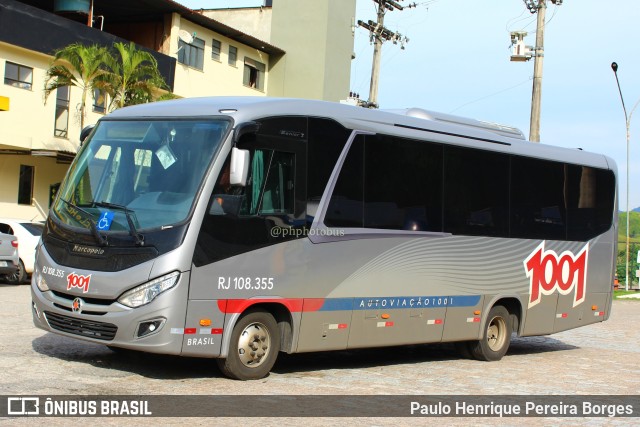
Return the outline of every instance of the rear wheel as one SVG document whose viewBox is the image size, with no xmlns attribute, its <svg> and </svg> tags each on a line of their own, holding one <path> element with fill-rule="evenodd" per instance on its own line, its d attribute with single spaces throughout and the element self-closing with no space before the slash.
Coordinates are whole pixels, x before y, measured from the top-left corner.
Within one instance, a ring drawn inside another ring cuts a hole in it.
<svg viewBox="0 0 640 427">
<path fill-rule="evenodd" d="M 261 310 L 246 313 L 237 322 L 232 332 L 228 357 L 216 360 L 222 372 L 229 377 L 241 380 L 248 380 L 259 379 L 267 376 L 276 361 L 280 347 L 280 335 L 276 321 L 270 313 Z"/>
<path fill-rule="evenodd" d="M 502 306 L 495 306 L 490 310 L 482 340 L 470 342 L 469 349 L 472 356 L 478 360 L 491 361 L 496 361 L 501 359 L 507 352 L 510 342 L 512 331 L 510 314 L 506 308 Z"/>
<path fill-rule="evenodd" d="M 15 285 L 19 285 L 27 280 L 27 275 L 24 264 L 23 264 L 22 260 L 19 260 L 18 269 L 14 274 L 5 276 L 7 283 Z"/>
</svg>

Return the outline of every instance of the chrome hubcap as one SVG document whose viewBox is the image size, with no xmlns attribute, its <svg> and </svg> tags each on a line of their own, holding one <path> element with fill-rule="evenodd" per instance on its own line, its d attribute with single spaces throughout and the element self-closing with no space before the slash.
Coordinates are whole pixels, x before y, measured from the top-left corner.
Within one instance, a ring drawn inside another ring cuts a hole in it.
<svg viewBox="0 0 640 427">
<path fill-rule="evenodd" d="M 266 359 L 269 353 L 271 341 L 267 327 L 261 323 L 256 322 L 249 325 L 240 333 L 238 344 L 238 353 L 240 360 L 245 366 L 253 368 L 261 365 Z"/>
<path fill-rule="evenodd" d="M 504 344 L 506 338 L 505 334 L 506 326 L 505 320 L 501 317 L 494 317 L 489 323 L 487 333 L 487 338 L 488 344 L 490 349 L 494 351 L 499 351 Z"/>
</svg>

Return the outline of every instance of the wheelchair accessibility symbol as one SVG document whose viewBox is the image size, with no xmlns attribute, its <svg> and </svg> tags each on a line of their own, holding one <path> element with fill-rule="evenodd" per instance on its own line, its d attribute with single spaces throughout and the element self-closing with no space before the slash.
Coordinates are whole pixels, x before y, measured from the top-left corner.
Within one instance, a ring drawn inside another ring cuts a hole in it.
<svg viewBox="0 0 640 427">
<path fill-rule="evenodd" d="M 96 228 L 101 231 L 109 230 L 111 226 L 113 220 L 114 214 L 113 212 L 105 212 L 101 214 L 101 215 Z"/>
</svg>

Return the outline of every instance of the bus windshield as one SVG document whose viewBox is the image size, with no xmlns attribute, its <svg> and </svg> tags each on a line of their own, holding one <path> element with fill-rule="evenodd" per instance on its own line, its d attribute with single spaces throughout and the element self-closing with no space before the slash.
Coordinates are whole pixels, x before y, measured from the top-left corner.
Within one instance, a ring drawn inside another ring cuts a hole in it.
<svg viewBox="0 0 640 427">
<path fill-rule="evenodd" d="M 106 120 L 99 123 L 92 135 L 73 163 L 66 181 L 52 210 L 58 219 L 67 225 L 91 229 L 95 227 L 101 232 L 138 232 L 142 230 L 170 226 L 184 221 L 188 216 L 201 183 L 212 159 L 231 126 L 231 122 L 223 119 L 212 120 L 138 121 L 116 121 Z"/>
</svg>

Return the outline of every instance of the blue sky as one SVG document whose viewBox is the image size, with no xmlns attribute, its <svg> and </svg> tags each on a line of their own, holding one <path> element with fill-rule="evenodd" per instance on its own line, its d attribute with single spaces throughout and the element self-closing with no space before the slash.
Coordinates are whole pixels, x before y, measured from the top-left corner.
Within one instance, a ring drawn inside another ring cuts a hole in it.
<svg viewBox="0 0 640 427">
<path fill-rule="evenodd" d="M 402 4 L 417 3 L 419 7 L 387 13 L 384 26 L 410 38 L 405 50 L 388 42 L 383 47 L 379 100 L 381 108 L 417 107 L 516 126 L 528 136 L 533 68 L 533 61 L 522 63 L 510 62 L 510 31 L 528 30 L 527 45 L 535 44 L 536 16 L 529 13 L 522 0 L 404 0 Z M 628 113 L 640 98 L 640 37 L 635 29 L 640 21 L 640 9 L 637 0 L 617 0 L 609 2 L 590 0 L 565 0 L 560 7 L 548 2 L 542 96 L 541 143 L 604 153 L 616 160 L 619 174 L 619 204 L 621 211 L 626 209 L 626 125 L 615 79 L 610 64 L 615 60 L 619 65 L 618 74 Z M 352 64 L 351 89 L 366 99 L 368 95 L 372 56 L 368 32 L 360 27 L 355 33 L 355 58 Z M 630 132 L 630 209 L 640 207 L 640 106 L 632 116 Z M 177 0 L 182 4 L 194 8 L 260 6 L 261 0 Z M 357 0 L 356 21 L 376 18 L 372 0 Z"/>
</svg>

